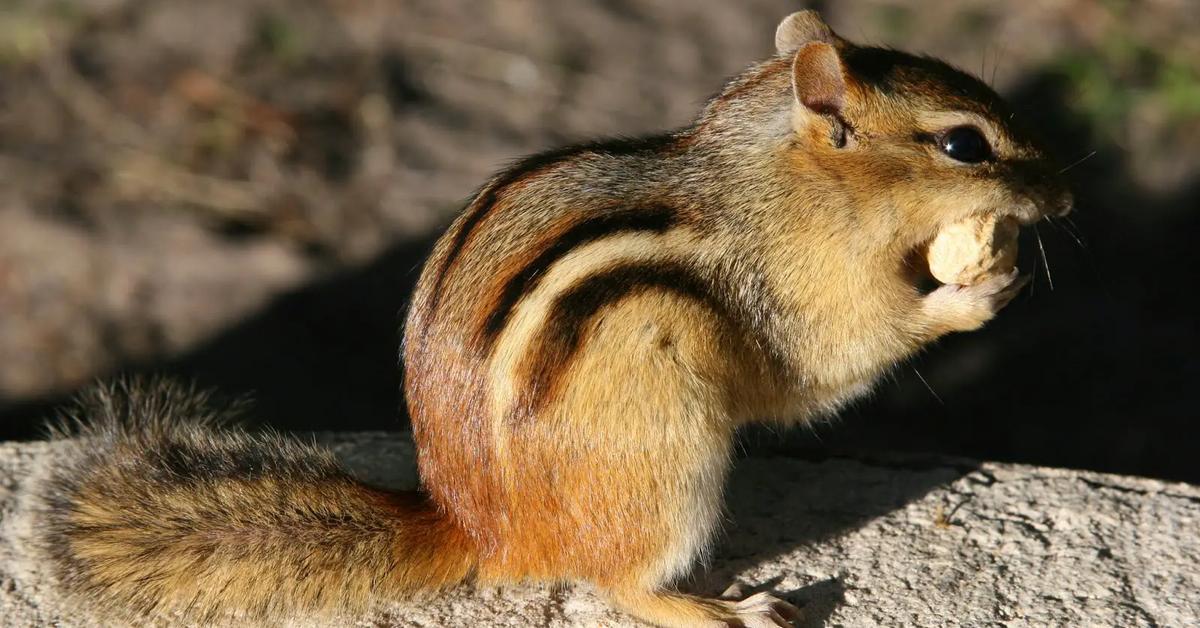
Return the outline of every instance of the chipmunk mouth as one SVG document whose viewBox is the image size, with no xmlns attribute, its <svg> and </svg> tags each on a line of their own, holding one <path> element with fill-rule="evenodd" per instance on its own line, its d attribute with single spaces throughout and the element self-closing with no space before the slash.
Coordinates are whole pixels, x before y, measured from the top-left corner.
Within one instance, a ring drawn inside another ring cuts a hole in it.
<svg viewBox="0 0 1200 628">
<path fill-rule="evenodd" d="M 1050 215 L 1031 204 L 1005 211 L 997 212 L 1000 217 L 1010 217 L 1016 220 L 1021 227 L 1025 227 L 1030 226 Z"/>
<path fill-rule="evenodd" d="M 902 264 L 902 272 L 906 282 L 913 286 L 921 294 L 928 294 L 944 284 L 934 277 L 930 269 L 929 260 L 929 248 L 933 240 L 932 237 L 911 249 L 904 257 Z"/>
</svg>

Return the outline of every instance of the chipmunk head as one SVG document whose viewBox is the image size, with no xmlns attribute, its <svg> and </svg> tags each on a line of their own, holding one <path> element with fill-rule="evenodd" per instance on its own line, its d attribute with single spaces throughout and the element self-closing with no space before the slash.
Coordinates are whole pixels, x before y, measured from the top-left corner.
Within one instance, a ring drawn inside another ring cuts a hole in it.
<svg viewBox="0 0 1200 628">
<path fill-rule="evenodd" d="M 1025 224 L 1070 211 L 1071 199 L 1054 168 L 1033 139 L 1014 125 L 1014 116 L 999 96 L 983 82 L 940 61 L 882 48 L 856 46 L 839 37 L 811 10 L 788 15 L 777 28 L 775 43 L 780 59 L 790 58 L 795 155 L 807 171 L 835 173 L 837 193 L 850 194 L 854 211 L 889 214 L 899 246 L 912 246 L 931 237 L 940 227 L 974 215 L 994 213 L 1013 216 Z"/>
</svg>

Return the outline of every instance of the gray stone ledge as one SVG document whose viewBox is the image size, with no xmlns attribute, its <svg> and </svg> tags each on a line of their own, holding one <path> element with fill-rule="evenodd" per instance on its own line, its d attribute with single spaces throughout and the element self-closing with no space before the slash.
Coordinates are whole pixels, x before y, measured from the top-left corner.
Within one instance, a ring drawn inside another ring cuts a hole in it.
<svg viewBox="0 0 1200 628">
<path fill-rule="evenodd" d="M 739 460 L 728 493 L 730 516 L 711 567 L 683 588 L 710 595 L 737 581 L 746 592 L 772 589 L 805 609 L 807 626 L 943 626 L 1024 625 L 1187 626 L 1200 624 L 1200 486 L 1069 470 L 954 460 L 864 460 L 837 458 L 815 461 L 776 457 Z M 624 626 L 636 623 L 608 609 L 586 586 L 523 585 L 498 589 L 464 587 L 438 599 L 385 606 L 360 625 L 423 626 Z M 22 488 L 41 463 L 54 453 L 52 443 L 0 443 L 0 626 L 89 625 L 85 619 L 58 605 L 43 571 L 24 556 L 23 540 L 32 522 L 23 510 Z M 376 433 L 321 435 L 350 467 L 370 482 L 400 487 L 413 484 L 412 447 L 401 435 Z"/>
</svg>

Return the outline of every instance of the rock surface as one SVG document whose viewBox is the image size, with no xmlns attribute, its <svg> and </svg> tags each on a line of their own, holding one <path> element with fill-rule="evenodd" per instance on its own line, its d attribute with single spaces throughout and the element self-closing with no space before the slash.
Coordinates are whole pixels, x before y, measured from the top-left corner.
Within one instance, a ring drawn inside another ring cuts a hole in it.
<svg viewBox="0 0 1200 628">
<path fill-rule="evenodd" d="M 730 517 L 711 566 L 682 588 L 712 595 L 735 583 L 746 593 L 769 589 L 803 607 L 808 626 L 1106 625 L 1115 626 L 1187 626 L 1200 622 L 1200 486 L 1086 472 L 949 459 L 803 459 L 755 456 L 738 462 L 728 491 Z M 436 600 L 388 605 L 354 623 L 365 626 L 625 626 L 637 623 L 611 610 L 586 586 L 523 585 L 496 589 L 465 587 Z M 86 619 L 58 606 L 48 576 L 25 555 L 23 539 L 34 523 L 24 509 L 23 490 L 54 451 L 54 443 L 0 443 L 0 624 L 13 626 L 88 625 Z M 319 436 L 360 476 L 374 483 L 402 487 L 415 483 L 411 444 L 404 436 L 381 433 L 350 433 Z"/>
</svg>

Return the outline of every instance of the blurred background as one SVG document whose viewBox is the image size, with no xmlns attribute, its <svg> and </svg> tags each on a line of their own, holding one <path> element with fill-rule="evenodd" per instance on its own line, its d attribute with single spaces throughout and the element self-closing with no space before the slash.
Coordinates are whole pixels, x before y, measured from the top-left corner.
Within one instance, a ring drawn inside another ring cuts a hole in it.
<svg viewBox="0 0 1200 628">
<path fill-rule="evenodd" d="M 166 372 L 256 399 L 256 420 L 287 429 L 398 429 L 404 425 L 397 356 L 399 321 L 421 263 L 438 233 L 490 173 L 522 154 L 599 135 L 643 133 L 683 126 L 726 77 L 772 52 L 773 27 L 789 11 L 817 7 L 846 38 L 941 56 L 993 83 L 1055 151 L 1078 195 L 1077 211 L 1062 229 L 1041 225 L 1045 263 L 1033 238 L 1022 243 L 1022 268 L 1038 270 L 1035 284 L 982 333 L 951 338 L 928 351 L 837 420 L 784 435 L 751 435 L 746 445 L 808 453 L 922 451 L 1200 481 L 1200 329 L 1195 302 L 1200 231 L 1200 12 L 1190 0 L 897 1 L 663 0 L 5 0 L 0 3 L 0 438 L 33 438 L 51 407 L 93 379 L 123 372 Z"/>
</svg>

